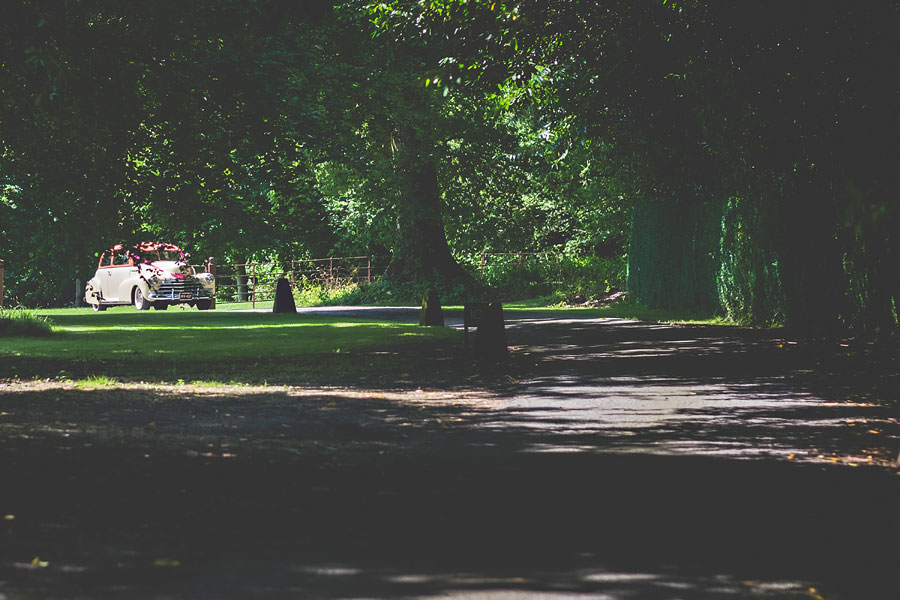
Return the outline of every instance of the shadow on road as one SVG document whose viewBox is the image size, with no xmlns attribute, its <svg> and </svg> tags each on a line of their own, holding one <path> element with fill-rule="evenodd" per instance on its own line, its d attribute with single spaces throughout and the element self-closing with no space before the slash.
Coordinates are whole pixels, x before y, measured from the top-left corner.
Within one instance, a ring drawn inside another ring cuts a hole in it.
<svg viewBox="0 0 900 600">
<path fill-rule="evenodd" d="M 782 361 L 775 341 L 755 332 L 734 336 L 623 323 L 555 323 L 549 320 L 510 328 L 516 386 L 502 394 L 469 396 L 434 389 L 378 393 L 347 388 L 298 391 L 293 388 L 205 389 L 157 386 L 87 391 L 69 388 L 21 389 L 0 393 L 0 515 L 0 592 L 38 598 L 288 598 L 292 597 L 449 598 L 888 598 L 895 590 L 895 552 L 880 549 L 900 535 L 895 515 L 900 476 L 866 457 L 896 442 L 896 422 L 889 408 L 827 402 L 791 380 L 803 360 Z"/>
</svg>

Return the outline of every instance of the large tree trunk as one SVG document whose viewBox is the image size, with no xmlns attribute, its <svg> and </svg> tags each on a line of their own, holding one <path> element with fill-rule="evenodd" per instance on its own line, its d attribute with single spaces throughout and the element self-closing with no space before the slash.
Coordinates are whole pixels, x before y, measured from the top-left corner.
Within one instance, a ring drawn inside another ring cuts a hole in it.
<svg viewBox="0 0 900 600">
<path fill-rule="evenodd" d="M 395 180 L 397 188 L 396 195 L 397 227 L 392 258 L 386 273 L 388 278 L 406 281 L 420 281 L 451 284 L 463 284 L 477 289 L 481 286 L 453 258 L 447 242 L 442 215 L 442 208 L 433 149 L 430 143 L 422 143 L 413 127 L 401 126 L 395 130 L 393 143 Z"/>
</svg>

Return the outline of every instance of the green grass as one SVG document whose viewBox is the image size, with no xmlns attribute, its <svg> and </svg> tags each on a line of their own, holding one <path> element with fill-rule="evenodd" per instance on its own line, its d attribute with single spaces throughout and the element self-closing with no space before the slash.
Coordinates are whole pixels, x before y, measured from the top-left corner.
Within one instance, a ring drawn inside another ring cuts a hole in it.
<svg viewBox="0 0 900 600">
<path fill-rule="evenodd" d="M 8 309 L 0 307 L 0 338 L 7 337 L 40 337 L 52 335 L 52 327 L 49 321 L 45 316 L 38 314 L 38 311 L 18 308 Z"/>
<path fill-rule="evenodd" d="M 651 309 L 644 306 L 623 302 L 600 308 L 582 307 L 573 307 L 553 302 L 545 297 L 521 301 L 504 303 L 504 310 L 511 311 L 537 311 L 586 316 L 653 321 L 677 324 L 690 324 L 724 326 L 736 326 L 737 324 L 725 317 L 701 311 L 678 310 L 668 309 Z"/>
<path fill-rule="evenodd" d="M 75 382 L 78 389 L 88 390 L 99 389 L 107 389 L 114 388 L 118 382 L 117 380 L 111 377 L 102 375 L 93 375 L 83 379 L 79 380 Z"/>
<path fill-rule="evenodd" d="M 203 388 L 208 388 L 212 389 L 225 387 L 231 385 L 242 385 L 242 382 L 237 382 L 213 381 L 199 380 L 189 381 L 188 383 L 193 386 Z"/>
<path fill-rule="evenodd" d="M 225 303 L 217 302 L 216 310 L 242 310 L 253 309 L 260 310 L 258 309 L 271 310 L 274 304 L 272 300 L 268 300 L 254 303 L 248 302 L 237 302 Z"/>
<path fill-rule="evenodd" d="M 460 333 L 448 328 L 423 328 L 416 325 L 369 320 L 252 312 L 179 310 L 137 312 L 131 307 L 124 307 L 94 314 L 90 309 L 64 309 L 33 311 L 52 320 L 56 334 L 48 338 L 0 338 L 0 379 L 63 378 L 84 381 L 83 385 L 99 387 L 107 381 L 201 381 L 208 385 L 249 382 L 287 383 L 297 381 L 338 381 L 390 370 L 396 363 L 415 362 L 438 348 L 459 345 Z"/>
</svg>

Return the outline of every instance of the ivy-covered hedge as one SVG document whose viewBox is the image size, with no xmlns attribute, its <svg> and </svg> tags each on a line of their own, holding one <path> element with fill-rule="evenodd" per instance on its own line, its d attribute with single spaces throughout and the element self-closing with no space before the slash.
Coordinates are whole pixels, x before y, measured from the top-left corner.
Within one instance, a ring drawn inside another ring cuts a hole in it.
<svg viewBox="0 0 900 600">
<path fill-rule="evenodd" d="M 740 197 L 729 197 L 722 199 L 706 199 L 689 202 L 673 200 L 644 202 L 634 207 L 628 261 L 628 291 L 630 300 L 652 308 L 700 310 L 720 314 L 740 323 L 751 325 L 778 325 L 784 322 L 784 294 L 772 223 L 765 221 L 769 216 L 759 209 L 760 203 L 751 203 Z"/>
</svg>

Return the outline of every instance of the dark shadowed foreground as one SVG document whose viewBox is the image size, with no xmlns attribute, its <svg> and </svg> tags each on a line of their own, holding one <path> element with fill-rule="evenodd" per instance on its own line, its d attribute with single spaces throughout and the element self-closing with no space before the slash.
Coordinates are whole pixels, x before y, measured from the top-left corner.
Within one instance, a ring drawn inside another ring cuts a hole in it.
<svg viewBox="0 0 900 600">
<path fill-rule="evenodd" d="M 894 376 L 889 361 L 869 361 L 861 379 L 776 334 L 705 328 L 677 328 L 612 320 L 510 315 L 511 364 L 491 390 L 445 390 L 425 374 L 410 374 L 411 387 L 214 387 L 129 384 L 113 389 L 81 390 L 59 383 L 0 384 L 0 597 L 12 598 L 518 598 L 838 598 L 848 600 L 888 598 L 896 595 L 897 473 L 898 428 L 894 405 L 878 401 Z"/>
</svg>

